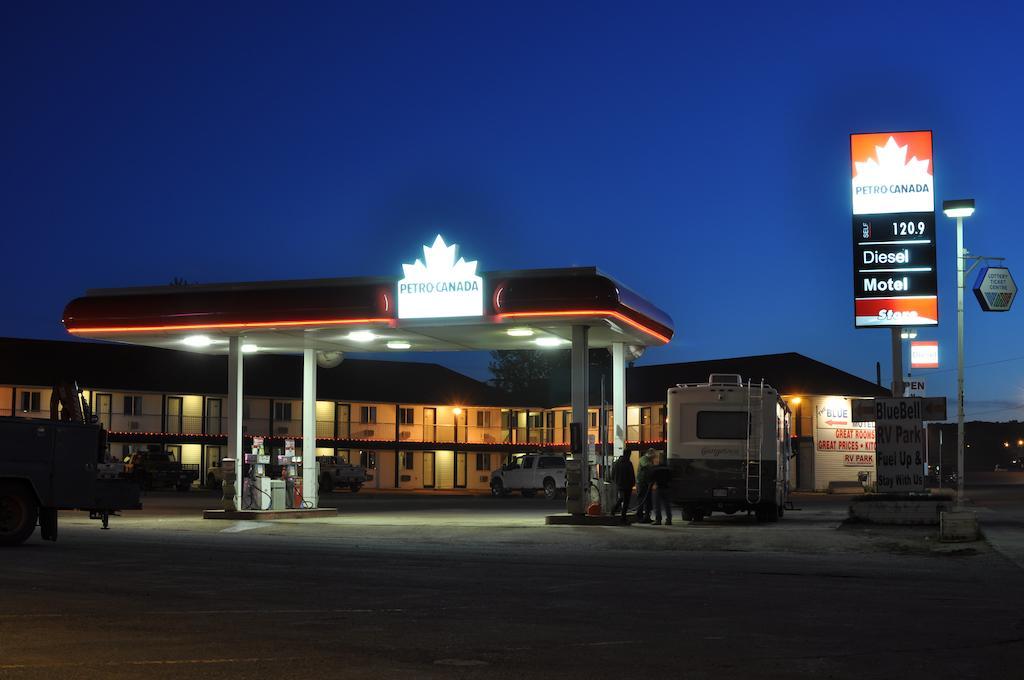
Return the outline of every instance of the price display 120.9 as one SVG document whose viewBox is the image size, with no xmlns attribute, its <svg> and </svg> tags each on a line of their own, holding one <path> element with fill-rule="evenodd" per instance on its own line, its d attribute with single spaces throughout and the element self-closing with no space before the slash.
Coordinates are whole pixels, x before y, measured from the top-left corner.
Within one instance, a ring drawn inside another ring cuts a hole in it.
<svg viewBox="0 0 1024 680">
<path fill-rule="evenodd" d="M 856 323 L 857 327 L 916 325 L 936 325 L 938 321 L 935 233 L 934 212 L 875 215 L 858 215 L 853 217 L 854 282 Z"/>
</svg>

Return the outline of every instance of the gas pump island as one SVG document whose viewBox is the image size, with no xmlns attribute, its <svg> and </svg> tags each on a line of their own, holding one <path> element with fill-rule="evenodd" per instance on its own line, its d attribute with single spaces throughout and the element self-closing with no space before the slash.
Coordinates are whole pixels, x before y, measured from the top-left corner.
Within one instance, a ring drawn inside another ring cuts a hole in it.
<svg viewBox="0 0 1024 680">
<path fill-rule="evenodd" d="M 244 454 L 241 478 L 241 508 L 235 508 L 235 499 L 238 494 L 237 484 L 239 477 L 236 468 L 236 459 L 229 458 L 222 461 L 224 477 L 223 492 L 224 509 L 229 512 L 237 509 L 252 511 L 279 511 L 289 509 L 304 509 L 302 466 L 302 456 L 296 454 L 295 439 L 285 439 L 284 453 L 270 454 L 265 450 L 265 437 L 253 437 L 251 451 Z"/>
<path fill-rule="evenodd" d="M 535 350 L 571 350 L 571 422 L 585 433 L 589 407 L 588 352 L 590 348 L 609 348 L 612 358 L 613 456 L 621 455 L 626 445 L 625 362 L 647 347 L 668 344 L 675 332 L 667 313 L 594 267 L 477 272 L 477 261 L 466 261 L 439 234 L 430 246 L 423 246 L 423 258 L 402 266 L 403 278 L 342 278 L 92 290 L 67 304 L 63 320 L 68 332 L 78 337 L 214 354 L 227 355 L 227 455 L 232 467 L 224 469 L 225 509 L 205 515 L 231 518 L 242 512 L 315 512 L 318 507 L 315 406 L 317 366 L 327 371 L 345 352 Z M 242 420 L 244 355 L 302 353 L 302 421 L 301 452 L 296 455 L 295 440 L 285 440 L 284 454 L 271 455 L 257 436 L 245 453 Z M 584 514 L 596 468 L 587 445 L 577 436 L 570 468 L 577 468 L 575 488 L 567 489 L 567 510 L 573 514 Z"/>
</svg>

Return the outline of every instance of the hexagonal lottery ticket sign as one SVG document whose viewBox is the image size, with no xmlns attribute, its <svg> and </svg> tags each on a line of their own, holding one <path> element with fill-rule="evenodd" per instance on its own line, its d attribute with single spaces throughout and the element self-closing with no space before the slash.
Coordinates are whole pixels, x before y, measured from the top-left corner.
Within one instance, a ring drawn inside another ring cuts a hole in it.
<svg viewBox="0 0 1024 680">
<path fill-rule="evenodd" d="M 980 272 L 973 288 L 974 293 L 983 311 L 990 312 L 1004 312 L 1009 310 L 1017 292 L 1017 288 L 1008 268 L 1002 267 L 985 267 Z"/>
</svg>

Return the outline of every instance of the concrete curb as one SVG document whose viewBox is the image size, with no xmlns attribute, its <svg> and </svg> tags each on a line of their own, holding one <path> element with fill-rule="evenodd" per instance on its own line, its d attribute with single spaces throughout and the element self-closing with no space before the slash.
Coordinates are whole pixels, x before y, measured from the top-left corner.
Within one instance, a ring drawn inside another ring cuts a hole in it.
<svg viewBox="0 0 1024 680">
<path fill-rule="evenodd" d="M 339 510 L 335 508 L 318 508 L 311 509 L 268 510 L 264 511 L 254 510 L 233 511 L 219 510 L 204 510 L 202 519 L 227 520 L 264 520 L 316 518 L 337 516 Z"/>
</svg>

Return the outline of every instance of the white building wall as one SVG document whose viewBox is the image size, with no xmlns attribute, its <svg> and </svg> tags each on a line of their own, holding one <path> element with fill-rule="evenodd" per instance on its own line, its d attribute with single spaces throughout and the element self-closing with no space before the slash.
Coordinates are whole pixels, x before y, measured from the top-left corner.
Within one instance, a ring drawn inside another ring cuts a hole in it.
<svg viewBox="0 0 1024 680">
<path fill-rule="evenodd" d="M 840 396 L 811 397 L 813 405 L 812 418 L 814 445 L 813 485 L 815 490 L 827 490 L 830 482 L 837 481 L 858 482 L 858 473 L 864 471 L 869 473 L 872 482 L 874 478 L 874 423 L 853 423 L 852 418 L 851 398 Z"/>
</svg>

